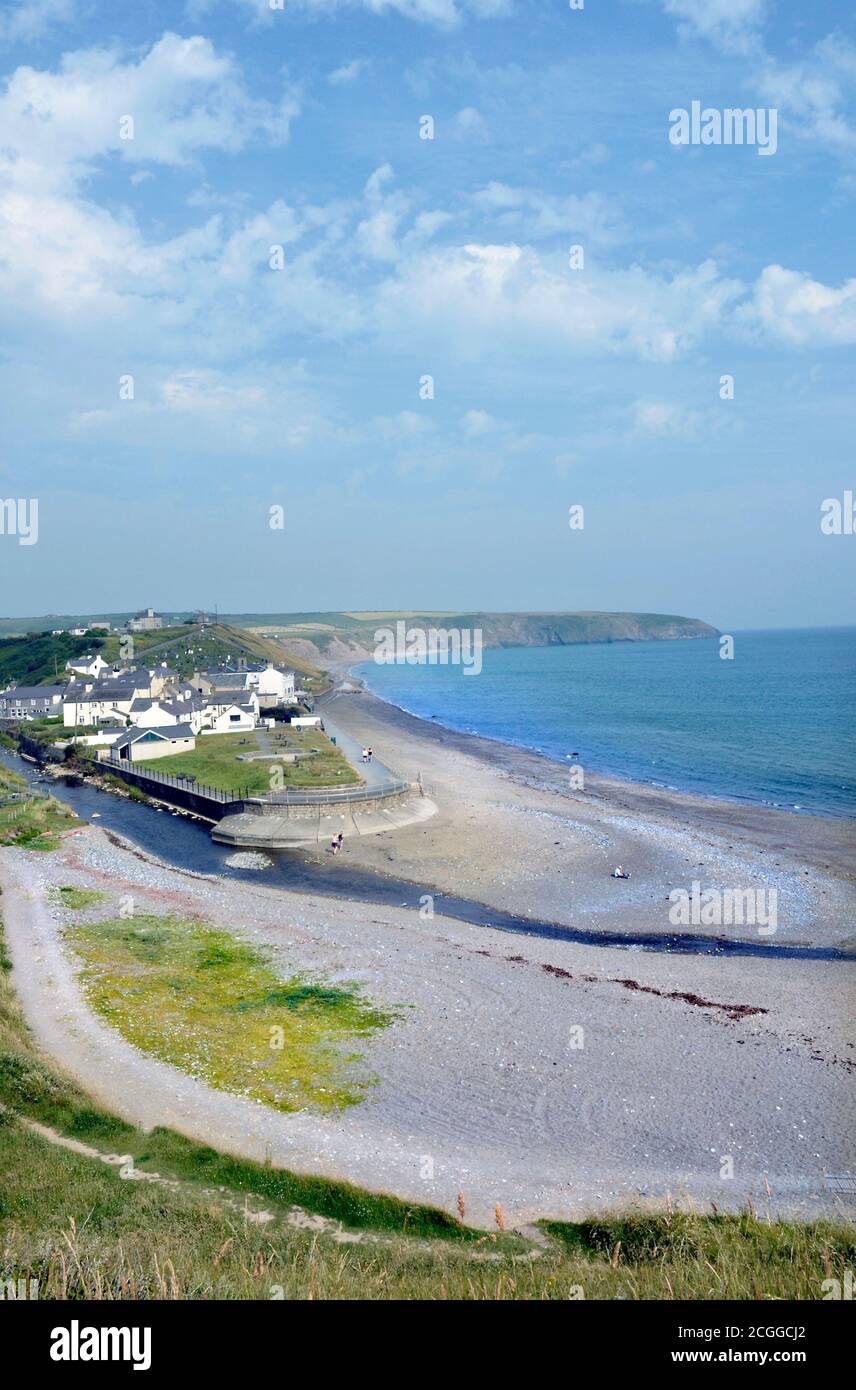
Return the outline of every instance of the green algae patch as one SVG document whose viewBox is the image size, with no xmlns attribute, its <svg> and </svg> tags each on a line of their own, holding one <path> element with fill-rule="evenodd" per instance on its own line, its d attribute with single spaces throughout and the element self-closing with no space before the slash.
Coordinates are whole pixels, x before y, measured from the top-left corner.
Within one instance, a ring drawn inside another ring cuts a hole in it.
<svg viewBox="0 0 856 1390">
<path fill-rule="evenodd" d="M 255 1099 L 281 1111 L 326 1110 L 357 1104 L 376 1081 L 362 1067 L 353 1043 L 392 1023 L 397 1014 L 373 1007 L 354 984 L 335 984 L 303 974 L 282 978 L 265 952 L 205 923 L 150 915 L 71 926 L 64 934 L 81 963 L 81 983 L 94 1010 L 135 1046 L 218 1089 Z"/>
<path fill-rule="evenodd" d="M 74 911 L 82 911 L 102 901 L 105 897 L 104 893 L 97 890 L 80 888 L 73 886 L 60 886 L 50 890 L 49 897 L 55 905 Z"/>
</svg>

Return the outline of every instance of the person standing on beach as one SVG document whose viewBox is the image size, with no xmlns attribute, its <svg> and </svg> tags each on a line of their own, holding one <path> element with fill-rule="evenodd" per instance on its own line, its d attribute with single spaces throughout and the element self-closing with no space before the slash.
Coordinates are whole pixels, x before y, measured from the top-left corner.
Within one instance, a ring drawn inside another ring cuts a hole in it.
<svg viewBox="0 0 856 1390">
<path fill-rule="evenodd" d="M 369 763 L 371 763 L 373 756 L 373 749 L 369 746 L 367 750 L 367 758 Z"/>
<path fill-rule="evenodd" d="M 361 759 L 363 763 L 367 763 L 369 758 L 369 751 L 367 747 L 363 747 L 362 752 Z"/>
</svg>

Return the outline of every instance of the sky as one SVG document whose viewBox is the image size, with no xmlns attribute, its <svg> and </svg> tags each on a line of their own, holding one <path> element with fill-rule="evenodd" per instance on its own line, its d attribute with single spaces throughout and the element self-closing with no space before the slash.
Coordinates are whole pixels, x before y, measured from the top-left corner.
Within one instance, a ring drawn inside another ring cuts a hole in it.
<svg viewBox="0 0 856 1390">
<path fill-rule="evenodd" d="M 722 628 L 852 623 L 856 536 L 821 532 L 821 503 L 855 488 L 853 367 L 856 362 L 856 11 L 836 0 L 551 0 L 283 0 L 104 3 L 100 0 L 5 0 L 0 17 L 0 497 L 39 505 L 33 543 L 0 508 L 0 615 L 220 607 L 220 612 L 381 609 L 654 611 L 700 617 Z M 774 144 L 675 143 L 676 116 L 693 105 L 776 113 Z"/>
</svg>

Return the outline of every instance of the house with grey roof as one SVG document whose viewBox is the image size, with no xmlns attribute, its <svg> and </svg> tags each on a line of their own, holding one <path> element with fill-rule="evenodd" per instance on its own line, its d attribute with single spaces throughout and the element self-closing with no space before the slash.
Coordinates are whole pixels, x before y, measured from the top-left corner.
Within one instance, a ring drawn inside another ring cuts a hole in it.
<svg viewBox="0 0 856 1390">
<path fill-rule="evenodd" d="M 177 724 L 161 727 L 130 728 L 117 739 L 114 745 L 114 755 L 125 761 L 136 762 L 168 757 L 180 753 L 193 751 L 196 744 L 196 735 L 189 724 Z"/>
<path fill-rule="evenodd" d="M 62 704 L 65 687 L 58 685 L 24 686 L 19 685 L 0 692 L 0 719 L 24 719 L 29 720 L 62 715 Z"/>
<path fill-rule="evenodd" d="M 139 698 L 142 692 L 138 691 L 134 682 L 112 681 L 106 682 L 75 682 L 69 686 L 62 702 L 63 721 L 66 727 L 92 726 L 105 723 L 128 723 L 128 712 L 135 698 Z"/>
</svg>

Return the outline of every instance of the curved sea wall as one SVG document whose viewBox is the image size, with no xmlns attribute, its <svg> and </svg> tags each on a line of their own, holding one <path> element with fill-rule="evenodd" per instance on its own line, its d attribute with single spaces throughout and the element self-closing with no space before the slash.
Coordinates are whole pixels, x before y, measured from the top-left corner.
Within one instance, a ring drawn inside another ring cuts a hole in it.
<svg viewBox="0 0 856 1390">
<path fill-rule="evenodd" d="M 345 799 L 317 804 L 274 804 L 252 800 L 232 803 L 210 833 L 216 842 L 239 847 L 278 849 L 300 844 L 323 843 L 341 831 L 346 836 L 380 833 L 427 820 L 437 812 L 436 804 L 415 785 L 399 791 L 363 798 L 358 801 Z"/>
</svg>

